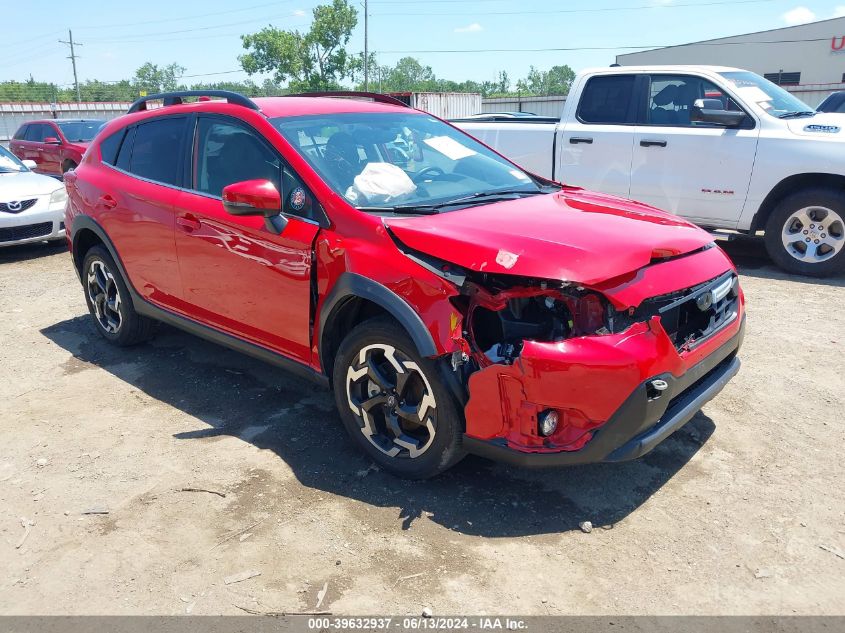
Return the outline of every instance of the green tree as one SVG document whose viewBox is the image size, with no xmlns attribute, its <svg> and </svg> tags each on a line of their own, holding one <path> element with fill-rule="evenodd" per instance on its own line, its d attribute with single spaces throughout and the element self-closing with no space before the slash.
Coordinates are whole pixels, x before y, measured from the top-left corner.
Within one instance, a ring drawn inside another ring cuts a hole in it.
<svg viewBox="0 0 845 633">
<path fill-rule="evenodd" d="M 266 27 L 256 33 L 242 36 L 243 47 L 249 52 L 238 57 L 242 67 L 249 75 L 262 72 L 273 73 L 276 82 L 288 81 L 291 90 L 329 90 L 339 88 L 341 80 L 352 75 L 356 69 L 356 64 L 345 48 L 357 23 L 357 11 L 345 0 L 333 0 L 331 5 L 319 5 L 313 9 L 313 20 L 309 31 L 305 34 L 297 30 L 287 31 L 272 27 Z"/>
<path fill-rule="evenodd" d="M 147 62 L 136 70 L 132 85 L 138 91 L 145 91 L 149 94 L 176 90 L 179 86 L 179 80 L 184 73 L 186 68 L 176 63 L 172 63 L 166 66 L 160 67 L 158 65 Z"/>
<path fill-rule="evenodd" d="M 576 74 L 568 65 L 554 66 L 547 72 L 538 70 L 532 65 L 526 78 L 517 82 L 517 88 L 520 92 L 535 95 L 567 95 Z"/>
<path fill-rule="evenodd" d="M 387 73 L 386 85 L 393 91 L 430 91 L 436 89 L 436 80 L 432 67 L 423 65 L 414 57 L 403 57 Z"/>
</svg>

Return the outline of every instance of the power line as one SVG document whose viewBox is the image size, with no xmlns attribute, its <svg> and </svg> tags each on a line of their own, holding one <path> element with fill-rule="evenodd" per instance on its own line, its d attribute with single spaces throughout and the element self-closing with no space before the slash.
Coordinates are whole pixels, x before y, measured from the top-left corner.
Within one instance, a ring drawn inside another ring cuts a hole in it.
<svg viewBox="0 0 845 633">
<path fill-rule="evenodd" d="M 138 21 L 130 23 L 115 23 L 102 25 L 91 25 L 77 28 L 84 30 L 107 28 L 128 27 L 151 24 L 164 23 L 189 20 L 196 20 L 199 18 L 210 17 L 248 11 L 260 8 L 271 7 L 275 7 L 282 3 L 287 3 L 297 1 L 295 0 L 277 0 L 274 2 L 266 3 L 222 11 L 197 14 L 186 16 L 143 21 Z"/>
<path fill-rule="evenodd" d="M 627 11 L 705 7 L 724 5 L 756 4 L 773 2 L 777 0 L 716 0 L 708 2 L 688 3 L 657 4 L 621 7 L 610 7 L 566 9 L 500 11 L 484 11 L 484 16 L 535 15 L 593 13 Z M 476 16 L 480 15 L 476 12 L 379 12 L 380 16 Z"/>
<path fill-rule="evenodd" d="M 546 52 L 569 51 L 618 50 L 670 48 L 688 44 L 671 44 L 657 45 L 644 45 L 569 47 L 525 48 L 500 48 L 478 49 L 438 49 L 416 50 L 389 50 L 377 51 L 384 54 L 409 54 L 413 53 L 422 54 L 453 53 L 487 53 L 510 52 Z M 759 44 L 774 44 L 812 42 L 830 42 L 830 37 L 819 38 L 776 40 L 745 41 L 729 42 L 695 42 L 689 44 L 697 46 L 730 46 L 739 45 L 743 46 Z"/>
</svg>

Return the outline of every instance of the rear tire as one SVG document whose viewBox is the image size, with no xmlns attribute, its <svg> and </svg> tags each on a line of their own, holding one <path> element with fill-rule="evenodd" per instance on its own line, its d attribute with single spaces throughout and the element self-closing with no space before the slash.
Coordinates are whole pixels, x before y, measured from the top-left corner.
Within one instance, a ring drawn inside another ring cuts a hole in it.
<svg viewBox="0 0 845 633">
<path fill-rule="evenodd" d="M 63 162 L 62 167 L 62 174 L 65 174 L 66 172 L 76 168 L 78 166 L 76 162 L 69 160 L 67 160 Z"/>
<path fill-rule="evenodd" d="M 765 242 L 768 253 L 775 263 L 788 272 L 814 277 L 825 277 L 845 272 L 845 192 L 827 188 L 814 188 L 797 192 L 782 200 L 771 213 L 765 228 Z"/>
<path fill-rule="evenodd" d="M 336 356 L 333 371 L 333 385 L 336 403 L 343 423 L 354 442 L 381 467 L 399 477 L 410 479 L 426 479 L 445 471 L 463 458 L 462 439 L 463 421 L 455 401 L 441 380 L 437 360 L 421 357 L 404 330 L 389 317 L 376 317 L 360 324 L 344 339 Z"/>
<path fill-rule="evenodd" d="M 86 301 L 97 331 L 109 342 L 118 346 L 129 346 L 148 340 L 153 336 L 156 322 L 138 314 L 135 310 L 126 284 L 108 251 L 103 246 L 95 246 L 88 250 L 83 260 L 82 279 Z"/>
</svg>

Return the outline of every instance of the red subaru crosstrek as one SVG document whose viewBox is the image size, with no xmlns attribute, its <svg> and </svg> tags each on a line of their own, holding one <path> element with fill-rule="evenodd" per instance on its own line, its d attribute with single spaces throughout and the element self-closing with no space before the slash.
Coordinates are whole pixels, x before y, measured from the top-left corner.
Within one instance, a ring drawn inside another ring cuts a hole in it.
<svg viewBox="0 0 845 633">
<path fill-rule="evenodd" d="M 744 326 L 744 300 L 733 265 L 707 233 L 671 215 L 631 201 L 561 185 L 532 175 L 447 123 L 381 95 L 340 98 L 335 94 L 248 99 L 235 93 L 205 91 L 204 100 L 184 102 L 194 91 L 150 96 L 136 102 L 125 117 L 108 122 L 67 182 L 69 197 L 66 220 L 73 259 L 97 330 L 110 342 L 123 346 L 148 339 L 160 320 L 301 373 L 333 388 L 341 419 L 356 444 L 388 471 L 411 478 L 431 477 L 454 464 L 467 452 L 527 465 L 557 465 L 626 460 L 643 455 L 684 424 L 737 373 Z M 147 108 L 157 98 L 164 106 Z"/>
</svg>

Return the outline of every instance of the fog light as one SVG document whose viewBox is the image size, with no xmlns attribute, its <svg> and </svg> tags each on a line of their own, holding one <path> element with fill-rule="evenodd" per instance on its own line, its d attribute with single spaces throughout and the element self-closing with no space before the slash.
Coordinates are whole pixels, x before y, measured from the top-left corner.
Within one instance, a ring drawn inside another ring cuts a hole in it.
<svg viewBox="0 0 845 633">
<path fill-rule="evenodd" d="M 543 412 L 538 415 L 538 421 L 539 431 L 542 436 L 547 437 L 553 434 L 556 430 L 559 418 L 557 411 L 549 409 Z"/>
</svg>

